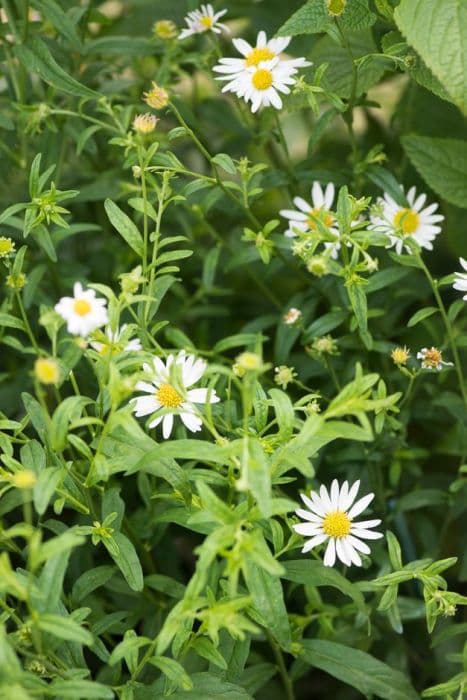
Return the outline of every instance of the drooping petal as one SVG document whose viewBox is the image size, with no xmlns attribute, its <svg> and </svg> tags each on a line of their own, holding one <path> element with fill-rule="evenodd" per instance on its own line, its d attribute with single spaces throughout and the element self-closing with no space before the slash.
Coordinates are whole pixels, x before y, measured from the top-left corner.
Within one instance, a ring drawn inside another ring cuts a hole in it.
<svg viewBox="0 0 467 700">
<path fill-rule="evenodd" d="M 167 440 L 170 436 L 173 426 L 174 417 L 172 413 L 167 413 L 163 418 L 162 426 L 163 432 L 163 438 Z"/>
<path fill-rule="evenodd" d="M 330 538 L 327 546 L 323 562 L 325 566 L 333 567 L 336 557 L 336 551 L 335 542 L 334 538 Z"/>
</svg>

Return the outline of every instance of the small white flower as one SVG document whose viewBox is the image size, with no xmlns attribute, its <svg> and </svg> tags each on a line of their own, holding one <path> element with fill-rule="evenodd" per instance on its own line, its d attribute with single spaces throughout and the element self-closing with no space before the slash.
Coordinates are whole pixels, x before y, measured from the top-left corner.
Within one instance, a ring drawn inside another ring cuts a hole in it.
<svg viewBox="0 0 467 700">
<path fill-rule="evenodd" d="M 294 525 L 293 528 L 296 532 L 309 538 L 302 549 L 303 554 L 308 552 L 316 546 L 328 541 L 324 559 L 324 566 L 333 566 L 337 558 L 347 566 L 353 565 L 362 566 L 361 556 L 357 553 L 370 554 L 370 549 L 361 539 L 377 539 L 383 537 L 382 533 L 371 530 L 382 522 L 378 519 L 357 522 L 353 522 L 354 518 L 362 513 L 374 498 L 373 492 L 354 502 L 361 482 L 357 481 L 349 488 L 348 482 L 344 481 L 341 487 L 336 479 L 334 479 L 329 493 L 324 485 L 320 486 L 319 495 L 312 491 L 309 498 L 301 493 L 301 497 L 308 509 L 296 509 L 296 514 L 307 522 Z"/>
<path fill-rule="evenodd" d="M 289 228 L 285 231 L 284 236 L 292 238 L 298 236 L 294 229 L 305 232 L 314 231 L 317 229 L 317 225 L 312 216 L 319 218 L 328 229 L 330 233 L 338 239 L 339 235 L 336 217 L 332 210 L 335 194 L 335 188 L 333 183 L 328 183 L 325 189 L 321 187 L 320 183 L 316 181 L 312 183 L 311 194 L 311 204 L 298 196 L 293 199 L 296 210 L 281 210 L 280 215 L 289 220 Z M 325 249 L 330 251 L 332 258 L 336 259 L 341 245 L 337 239 L 335 243 L 328 241 L 324 242 Z"/>
<path fill-rule="evenodd" d="M 296 80 L 293 76 L 297 69 L 287 66 L 287 62 L 276 57 L 268 61 L 264 61 L 255 66 L 251 66 L 236 74 L 217 78 L 219 80 L 230 80 L 223 88 L 222 92 L 230 91 L 247 102 L 251 102 L 251 110 L 254 114 L 262 106 L 272 106 L 280 110 L 283 104 L 279 93 L 290 94 L 289 86 L 294 84 Z"/>
<path fill-rule="evenodd" d="M 127 324 L 123 324 L 120 329 L 119 327 L 113 332 L 109 326 L 105 330 L 105 334 L 108 339 L 108 343 L 102 343 L 98 341 L 91 341 L 90 343 L 91 347 L 101 354 L 103 354 L 110 350 L 112 353 L 112 350 L 120 352 L 121 351 L 138 351 L 143 348 L 139 339 L 135 338 L 128 340 L 125 346 L 121 346 L 120 341 L 122 335 L 125 331 L 127 327 Z"/>
<path fill-rule="evenodd" d="M 460 272 L 456 272 L 455 283 L 454 281 L 453 288 L 463 292 L 467 292 L 467 274 Z M 459 261 L 463 269 L 467 272 L 467 261 L 463 258 L 459 258 Z M 464 300 L 467 301 L 467 293 L 463 297 Z"/>
<path fill-rule="evenodd" d="M 234 76 L 244 73 L 247 69 L 258 66 L 279 56 L 287 47 L 291 41 L 291 37 L 280 37 L 268 40 L 265 31 L 259 31 L 255 47 L 251 46 L 248 42 L 240 38 L 233 39 L 233 45 L 244 58 L 221 58 L 219 62 L 213 69 L 216 73 L 226 74 L 228 78 L 217 78 L 220 79 L 230 79 Z M 295 74 L 298 68 L 304 67 L 312 65 L 309 61 L 302 57 L 294 59 L 287 59 L 281 58 L 281 62 L 288 70 L 291 75 Z"/>
<path fill-rule="evenodd" d="M 442 356 L 442 352 L 438 349 L 434 347 L 428 348 L 422 348 L 417 354 L 417 359 L 421 359 L 421 367 L 424 369 L 433 369 L 438 371 L 442 370 L 443 366 L 453 366 L 453 362 L 447 362 L 443 361 Z"/>
<path fill-rule="evenodd" d="M 207 31 L 211 31 L 215 33 L 221 33 L 222 29 L 228 31 L 227 26 L 217 21 L 228 12 L 225 9 L 215 13 L 212 4 L 204 4 L 198 9 L 189 13 L 184 19 L 187 25 L 178 36 L 179 40 L 195 34 L 202 33 Z"/>
<path fill-rule="evenodd" d="M 84 290 L 80 282 L 75 282 L 73 290 L 74 297 L 62 297 L 55 306 L 55 310 L 67 323 L 67 329 L 70 334 L 86 337 L 95 330 L 103 326 L 108 322 L 108 318 L 106 306 L 106 300 L 97 298 L 94 290 L 90 289 Z"/>
<path fill-rule="evenodd" d="M 174 415 L 178 415 L 186 427 L 193 432 L 201 431 L 202 421 L 196 413 L 197 409 L 194 404 L 216 403 L 220 400 L 215 391 L 207 388 L 187 389 L 200 380 L 207 366 L 204 360 L 196 359 L 194 355 L 186 355 L 184 351 L 180 351 L 177 356 L 170 354 L 165 364 L 160 358 L 154 356 L 152 367 L 148 364 L 143 365 L 144 371 L 151 375 L 151 383 L 143 381 L 137 383 L 136 388 L 148 394 L 132 398 L 133 409 L 137 417 L 146 416 L 161 411 L 162 415 L 156 416 L 149 424 L 148 428 L 154 428 L 162 421 L 163 439 L 169 439 L 172 430 Z"/>
<path fill-rule="evenodd" d="M 436 225 L 444 220 L 443 216 L 435 213 L 439 206 L 436 202 L 422 209 L 427 199 L 426 193 L 417 196 L 416 187 L 411 187 L 406 194 L 409 207 L 402 207 L 398 204 L 386 193 L 378 201 L 382 211 L 371 215 L 371 223 L 370 228 L 390 236 L 390 247 L 394 246 L 397 253 L 401 254 L 403 247 L 410 253 L 410 248 L 404 245 L 404 238 L 410 236 L 423 248 L 433 250 L 432 242 L 441 231 L 441 227 Z"/>
<path fill-rule="evenodd" d="M 287 325 L 293 325 L 300 319 L 302 315 L 302 311 L 292 306 L 283 317 L 283 322 Z"/>
</svg>

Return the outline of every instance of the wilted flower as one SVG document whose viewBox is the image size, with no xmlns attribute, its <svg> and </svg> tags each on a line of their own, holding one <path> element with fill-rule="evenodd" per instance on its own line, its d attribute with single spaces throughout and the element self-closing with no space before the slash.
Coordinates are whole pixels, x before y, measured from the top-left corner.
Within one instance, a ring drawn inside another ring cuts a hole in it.
<svg viewBox="0 0 467 700">
<path fill-rule="evenodd" d="M 21 290 L 25 285 L 27 281 L 26 275 L 23 273 L 18 273 L 12 274 L 7 275 L 6 280 L 6 285 L 10 288 L 17 291 Z"/>
<path fill-rule="evenodd" d="M 435 203 L 423 208 L 427 198 L 426 194 L 417 195 L 415 187 L 411 187 L 406 194 L 409 207 L 402 207 L 394 201 L 388 193 L 384 193 L 384 198 L 378 200 L 378 206 L 371 215 L 371 229 L 389 235 L 390 241 L 389 247 L 394 246 L 399 255 L 404 247 L 404 238 L 410 236 L 423 248 L 430 250 L 433 248 L 432 242 L 441 231 L 441 227 L 437 224 L 444 220 L 443 216 L 435 213 L 439 205 Z M 410 247 L 405 247 L 410 253 Z"/>
<path fill-rule="evenodd" d="M 454 289 L 464 292 L 467 292 L 467 273 L 457 272 L 456 273 L 455 281 L 453 285 Z M 461 257 L 459 261 L 463 269 L 467 272 L 467 260 Z M 463 297 L 464 300 L 467 301 L 467 293 Z"/>
<path fill-rule="evenodd" d="M 297 374 L 294 370 L 294 368 L 283 365 L 276 367 L 274 371 L 275 373 L 274 381 L 283 389 L 285 390 L 289 384 L 293 381 Z"/>
<path fill-rule="evenodd" d="M 405 346 L 401 347 L 397 347 L 393 349 L 391 353 L 391 357 L 394 363 L 399 366 L 406 366 L 407 362 L 410 357 L 410 353 L 409 349 Z"/>
<path fill-rule="evenodd" d="M 155 36 L 161 39 L 168 40 L 177 37 L 177 28 L 174 22 L 170 20 L 160 20 L 154 23 L 153 31 Z"/>
<path fill-rule="evenodd" d="M 55 385 L 59 382 L 60 376 L 60 369 L 58 364 L 54 358 L 37 358 L 34 365 L 34 373 L 38 381 L 46 385 Z"/>
<path fill-rule="evenodd" d="M 302 315 L 302 311 L 292 306 L 283 317 L 283 322 L 287 325 L 293 325 L 300 319 Z"/>
<path fill-rule="evenodd" d="M 222 29 L 228 31 L 227 27 L 218 21 L 221 17 L 227 13 L 226 9 L 220 11 L 215 13 L 212 4 L 203 4 L 200 8 L 187 14 L 184 19 L 187 25 L 178 36 L 180 40 L 192 35 L 209 31 L 216 33 L 221 33 Z"/>
<path fill-rule="evenodd" d="M 442 351 L 434 347 L 428 348 L 422 348 L 417 354 L 417 359 L 421 359 L 421 367 L 424 369 L 431 369 L 441 371 L 443 366 L 453 366 L 453 362 L 447 362 L 443 361 L 442 356 Z"/>
<path fill-rule="evenodd" d="M 108 322 L 108 318 L 106 306 L 106 300 L 97 298 L 94 290 L 90 289 L 84 290 L 80 282 L 75 282 L 73 290 L 74 297 L 63 297 L 55 306 L 55 310 L 67 323 L 67 329 L 70 334 L 86 337 L 96 329 L 103 326 Z"/>
<path fill-rule="evenodd" d="M 14 253 L 15 249 L 15 245 L 12 239 L 8 237 L 0 236 L 0 258 L 4 258 L 8 256 L 13 253 Z"/>
<path fill-rule="evenodd" d="M 360 481 L 356 481 L 350 488 L 346 480 L 340 488 L 338 481 L 334 479 L 329 493 L 324 485 L 320 486 L 319 495 L 315 492 L 310 491 L 310 499 L 301 493 L 301 497 L 308 509 L 296 509 L 296 514 L 307 522 L 293 525 L 295 532 L 309 538 L 302 549 L 303 554 L 328 540 L 328 542 L 323 562 L 325 566 L 333 566 L 337 558 L 347 566 L 354 564 L 361 567 L 362 562 L 359 553 L 370 554 L 370 549 L 361 539 L 377 539 L 383 537 L 382 533 L 374 532 L 371 528 L 380 524 L 382 520 L 376 519 L 354 523 L 353 519 L 362 513 L 374 498 L 373 492 L 354 502 L 358 492 Z"/>
<path fill-rule="evenodd" d="M 161 109 L 167 106 L 169 102 L 169 94 L 163 87 L 159 86 L 156 82 L 152 81 L 152 85 L 151 89 L 147 92 L 143 93 L 143 98 L 146 103 L 151 107 L 155 109 Z"/>
<path fill-rule="evenodd" d="M 133 409 L 137 418 L 160 412 L 149 424 L 148 428 L 154 428 L 162 422 L 163 439 L 169 439 L 172 430 L 174 415 L 178 415 L 186 427 L 193 432 L 201 431 L 202 421 L 196 413 L 195 404 L 217 403 L 220 399 L 212 388 L 187 389 L 200 380 L 206 369 L 207 365 L 203 359 L 196 359 L 194 355 L 186 355 L 182 349 L 177 356 L 169 355 L 165 364 L 160 358 L 154 356 L 152 366 L 144 363 L 143 368 L 151 376 L 150 383 L 142 380 L 136 385 L 137 389 L 147 393 L 132 399 Z"/>
<path fill-rule="evenodd" d="M 133 121 L 133 127 L 136 132 L 143 134 L 148 134 L 154 131 L 156 127 L 159 120 L 157 117 L 149 113 L 145 113 L 136 115 Z"/>
</svg>

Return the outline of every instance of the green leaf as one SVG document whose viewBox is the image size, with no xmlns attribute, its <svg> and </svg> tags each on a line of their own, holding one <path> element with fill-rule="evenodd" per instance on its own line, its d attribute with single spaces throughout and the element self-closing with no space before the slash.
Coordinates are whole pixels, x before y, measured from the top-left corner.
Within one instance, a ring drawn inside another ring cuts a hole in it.
<svg viewBox="0 0 467 700">
<path fill-rule="evenodd" d="M 91 700 L 110 700 L 115 697 L 112 689 L 99 683 L 87 680 L 75 680 L 55 679 L 48 689 L 53 692 L 53 698 L 71 698 L 74 700 L 85 698 Z"/>
<path fill-rule="evenodd" d="M 318 587 L 323 586 L 327 586 L 336 588 L 355 602 L 360 611 L 366 615 L 366 610 L 364 598 L 357 586 L 349 581 L 336 570 L 325 566 L 321 562 L 304 559 L 282 562 L 285 569 L 285 573 L 282 577 L 292 582 Z"/>
<path fill-rule="evenodd" d="M 467 200 L 465 196 L 465 185 L 467 181 L 467 143 L 461 140 L 432 138 L 415 134 L 411 134 L 401 137 L 402 145 L 409 158 L 419 173 L 434 191 L 449 202 L 459 207 L 467 208 Z"/>
<path fill-rule="evenodd" d="M 191 675 L 191 679 L 193 686 L 191 690 L 180 690 L 170 695 L 170 700 L 253 700 L 252 696 L 240 686 L 224 681 L 214 674 L 213 673 L 195 673 Z M 151 700 L 164 700 L 167 696 L 161 692 L 156 695 L 151 695 Z"/>
<path fill-rule="evenodd" d="M 131 248 L 141 257 L 143 256 L 144 246 L 142 237 L 134 222 L 111 200 L 106 198 L 104 205 L 106 212 L 111 223 Z"/>
<path fill-rule="evenodd" d="M 412 327 L 416 325 L 423 320 L 429 317 L 440 310 L 436 307 L 427 307 L 422 309 L 421 309 L 414 314 L 412 316 L 407 323 L 407 327 Z"/>
<path fill-rule="evenodd" d="M 62 36 L 66 39 L 74 50 L 81 51 L 81 41 L 76 30 L 76 23 L 72 21 L 55 0 L 32 0 L 32 5 L 41 12 L 42 16 L 47 19 Z"/>
<path fill-rule="evenodd" d="M 72 599 L 79 603 L 95 590 L 106 583 L 114 574 L 116 570 L 112 565 L 102 565 L 88 570 L 81 575 L 74 583 L 72 591 Z"/>
<path fill-rule="evenodd" d="M 62 476 L 62 469 L 58 467 L 49 467 L 40 472 L 36 483 L 33 490 L 33 500 L 35 509 L 39 515 L 43 515 L 45 512 L 49 503 Z"/>
<path fill-rule="evenodd" d="M 248 441 L 248 456 L 246 466 L 246 479 L 248 486 L 255 498 L 262 516 L 266 518 L 271 516 L 271 472 L 268 458 L 258 440 L 251 438 Z"/>
<path fill-rule="evenodd" d="M 394 14 L 397 25 L 409 43 L 420 55 L 425 63 L 446 89 L 452 101 L 467 115 L 467 5 L 464 0 L 402 0 Z"/>
<path fill-rule="evenodd" d="M 269 630 L 285 650 L 289 649 L 291 644 L 291 635 L 289 622 L 283 596 L 282 586 L 279 578 L 272 575 L 259 566 L 255 560 L 247 556 L 243 566 L 243 571 L 247 587 L 252 599 L 254 607 L 265 622 Z"/>
<path fill-rule="evenodd" d="M 16 56 L 26 69 L 34 73 L 38 73 L 43 80 L 60 91 L 76 96 L 95 99 L 101 97 L 98 93 L 81 84 L 65 72 L 55 60 L 46 45 L 39 38 L 35 38 L 26 44 L 16 44 L 13 49 Z"/>
<path fill-rule="evenodd" d="M 296 11 L 280 28 L 277 33 L 280 36 L 293 36 L 303 34 L 310 34 L 323 32 L 335 25 L 334 21 L 327 11 L 326 0 L 308 0 L 308 2 Z M 376 17 L 369 9 L 367 0 L 351 0 L 347 5 L 343 13 L 339 18 L 339 22 L 344 29 L 356 31 L 370 27 L 374 24 Z"/>
<path fill-rule="evenodd" d="M 119 532 L 114 532 L 112 538 L 118 547 L 118 554 L 114 552 L 112 547 L 107 546 L 107 540 L 103 538 L 103 542 L 110 554 L 122 573 L 130 588 L 135 591 L 142 591 L 144 586 L 142 567 L 135 549 L 132 543 L 126 536 Z"/>
<path fill-rule="evenodd" d="M 367 697 L 375 695 L 386 700 L 418 700 L 418 696 L 404 674 L 394 669 L 367 653 L 338 643 L 321 640 L 307 640 L 302 641 L 303 651 L 301 658 L 312 666 L 320 669 L 354 688 Z"/>
<path fill-rule="evenodd" d="M 52 614 L 46 614 L 38 617 L 37 624 L 41 630 L 61 639 L 87 645 L 93 644 L 93 637 L 91 633 L 80 625 L 70 617 Z"/>
<path fill-rule="evenodd" d="M 148 662 L 157 667 L 169 680 L 173 681 L 176 685 L 184 690 L 192 690 L 193 684 L 190 678 L 182 666 L 175 660 L 168 657 L 160 656 L 153 656 Z"/>
<path fill-rule="evenodd" d="M 200 656 L 206 659 L 218 667 L 224 670 L 227 670 L 228 666 L 226 661 L 216 648 L 211 640 L 206 637 L 198 637 L 192 642 L 191 646 L 196 652 Z"/>
<path fill-rule="evenodd" d="M 212 158 L 211 161 L 213 163 L 220 166 L 221 168 L 230 174 L 235 175 L 237 171 L 234 163 L 231 157 L 227 154 L 223 153 L 219 153 Z"/>
</svg>

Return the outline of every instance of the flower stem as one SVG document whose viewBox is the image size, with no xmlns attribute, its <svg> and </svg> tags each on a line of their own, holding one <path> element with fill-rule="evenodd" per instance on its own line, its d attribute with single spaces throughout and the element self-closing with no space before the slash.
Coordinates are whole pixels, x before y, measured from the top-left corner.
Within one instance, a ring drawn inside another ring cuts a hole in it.
<svg viewBox="0 0 467 700">
<path fill-rule="evenodd" d="M 270 645 L 272 649 L 278 666 L 285 692 L 285 696 L 286 700 L 295 700 L 295 696 L 292 682 L 290 678 L 287 670 L 282 652 L 280 647 L 269 630 L 265 630 Z"/>
</svg>

